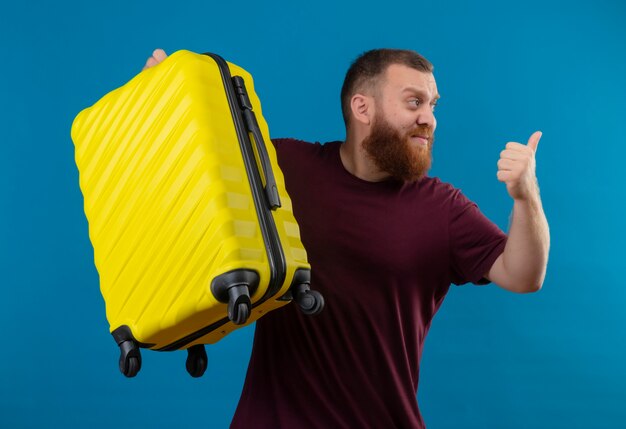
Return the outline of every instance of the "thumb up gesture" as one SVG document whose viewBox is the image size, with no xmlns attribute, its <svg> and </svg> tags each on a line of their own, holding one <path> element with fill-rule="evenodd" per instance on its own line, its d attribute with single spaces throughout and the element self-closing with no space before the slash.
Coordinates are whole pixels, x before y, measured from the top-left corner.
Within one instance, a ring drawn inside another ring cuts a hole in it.
<svg viewBox="0 0 626 429">
<path fill-rule="evenodd" d="M 497 164 L 498 168 L 497 176 L 498 180 L 505 183 L 509 194 L 514 200 L 525 200 L 539 193 L 537 182 L 535 167 L 535 154 L 542 134 L 540 130 L 531 135 L 526 145 L 515 142 L 508 142 L 500 155 L 500 158 Z"/>
</svg>

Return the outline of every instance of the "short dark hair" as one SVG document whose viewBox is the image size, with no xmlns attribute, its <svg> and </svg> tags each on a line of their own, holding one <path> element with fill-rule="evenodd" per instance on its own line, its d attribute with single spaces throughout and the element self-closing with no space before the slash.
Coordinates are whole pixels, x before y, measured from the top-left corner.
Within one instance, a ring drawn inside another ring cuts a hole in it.
<svg viewBox="0 0 626 429">
<path fill-rule="evenodd" d="M 365 52 L 355 59 L 347 71 L 341 91 L 341 102 L 344 121 L 347 127 L 350 119 L 351 109 L 350 104 L 352 96 L 356 93 L 365 89 L 374 90 L 388 67 L 393 64 L 401 64 L 419 71 L 432 73 L 434 67 L 427 59 L 418 53 L 411 50 L 389 49 L 376 49 Z"/>
</svg>

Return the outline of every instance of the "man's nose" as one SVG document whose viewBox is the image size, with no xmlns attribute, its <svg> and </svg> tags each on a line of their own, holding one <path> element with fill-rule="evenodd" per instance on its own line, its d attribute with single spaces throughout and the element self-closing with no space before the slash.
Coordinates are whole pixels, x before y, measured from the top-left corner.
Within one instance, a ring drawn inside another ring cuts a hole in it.
<svg viewBox="0 0 626 429">
<path fill-rule="evenodd" d="M 417 119 L 417 124 L 423 126 L 427 126 L 434 130 L 436 126 L 436 120 L 433 112 L 430 106 L 426 106 L 425 108 L 421 109 Z"/>
</svg>

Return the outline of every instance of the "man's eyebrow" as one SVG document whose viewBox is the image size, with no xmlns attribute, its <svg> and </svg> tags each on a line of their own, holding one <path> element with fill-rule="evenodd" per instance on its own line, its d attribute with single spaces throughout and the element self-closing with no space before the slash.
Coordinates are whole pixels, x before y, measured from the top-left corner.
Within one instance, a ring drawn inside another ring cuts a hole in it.
<svg viewBox="0 0 626 429">
<path fill-rule="evenodd" d="M 402 90 L 403 93 L 411 92 L 409 93 L 414 93 L 423 97 L 426 98 L 426 92 L 418 88 L 414 87 L 407 87 Z M 433 97 L 435 101 L 439 99 L 441 95 L 437 94 Z"/>
</svg>

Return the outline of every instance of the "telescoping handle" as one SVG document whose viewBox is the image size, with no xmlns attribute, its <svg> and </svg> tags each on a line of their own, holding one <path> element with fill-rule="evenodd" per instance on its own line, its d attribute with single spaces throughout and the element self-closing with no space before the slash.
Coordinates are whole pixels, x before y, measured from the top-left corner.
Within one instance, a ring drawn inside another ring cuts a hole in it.
<svg viewBox="0 0 626 429">
<path fill-rule="evenodd" d="M 271 164 L 259 126 L 254 113 L 253 108 L 248 95 L 243 78 L 239 76 L 233 76 L 232 80 L 247 128 L 252 135 L 257 148 L 265 178 L 265 192 L 269 207 L 273 210 L 282 206 L 281 204 Z"/>
</svg>

